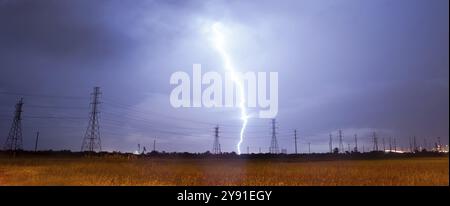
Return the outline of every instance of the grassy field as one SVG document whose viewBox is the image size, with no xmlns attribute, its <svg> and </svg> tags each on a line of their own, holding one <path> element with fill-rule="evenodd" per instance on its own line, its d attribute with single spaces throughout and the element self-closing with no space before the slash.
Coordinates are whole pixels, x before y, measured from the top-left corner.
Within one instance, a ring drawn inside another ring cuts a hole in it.
<svg viewBox="0 0 450 206">
<path fill-rule="evenodd" d="M 203 159 L 126 159 L 104 158 L 84 158 L 80 157 L 64 158 L 1 158 L 0 159 L 0 185 L 444 185 L 449 186 L 449 157 L 421 158 L 382 160 L 345 160 L 323 161 L 251 160 Z"/>
</svg>

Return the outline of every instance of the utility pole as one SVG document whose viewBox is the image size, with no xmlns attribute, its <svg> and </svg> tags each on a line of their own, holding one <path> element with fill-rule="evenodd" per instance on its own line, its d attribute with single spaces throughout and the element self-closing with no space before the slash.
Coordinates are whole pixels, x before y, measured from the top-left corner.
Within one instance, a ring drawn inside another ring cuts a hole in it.
<svg viewBox="0 0 450 206">
<path fill-rule="evenodd" d="M 247 148 L 247 154 L 250 154 L 249 147 L 248 145 Z"/>
<path fill-rule="evenodd" d="M 99 111 L 98 105 L 100 104 L 99 100 L 100 92 L 100 87 L 94 87 L 94 92 L 90 94 L 92 95 L 91 109 L 88 127 L 87 127 L 85 135 L 83 141 L 81 149 L 81 151 L 86 151 L 90 152 L 101 151 L 101 141 L 99 129 L 99 119 L 98 115 Z"/>
<path fill-rule="evenodd" d="M 16 103 L 15 108 L 14 118 L 10 129 L 8 135 L 4 148 L 6 150 L 13 151 L 22 150 L 22 125 L 21 127 L 22 114 L 23 110 L 22 109 L 24 103 L 23 102 L 23 98 L 22 98 Z"/>
<path fill-rule="evenodd" d="M 261 151 L 261 147 L 259 147 L 259 153 L 263 153 Z"/>
<path fill-rule="evenodd" d="M 36 133 L 35 147 L 34 151 L 36 152 L 37 150 L 38 145 L 39 131 Z"/>
<path fill-rule="evenodd" d="M 331 132 L 329 135 L 329 147 L 330 153 L 333 153 L 332 136 Z"/>
<path fill-rule="evenodd" d="M 350 143 L 348 143 L 348 152 L 350 153 L 351 152 Z"/>
<path fill-rule="evenodd" d="M 156 139 L 155 137 L 153 144 L 153 152 L 156 152 Z"/>
<path fill-rule="evenodd" d="M 294 134 L 295 146 L 295 154 L 298 154 L 297 147 L 297 130 L 294 130 Z"/>
<path fill-rule="evenodd" d="M 385 142 L 385 138 L 383 136 L 382 140 L 383 148 L 383 152 L 387 151 L 386 150 Z"/>
<path fill-rule="evenodd" d="M 214 139 L 213 150 L 213 154 L 221 154 L 221 151 L 219 139 L 219 126 L 216 126 L 214 129 Z"/>
<path fill-rule="evenodd" d="M 355 147 L 354 151 L 357 152 L 358 152 L 358 147 L 357 134 L 354 135 L 355 143 Z"/>
<path fill-rule="evenodd" d="M 274 119 L 272 119 L 272 134 L 271 145 L 269 149 L 270 153 L 274 154 L 278 154 L 279 152 L 278 144 L 276 136 L 276 120 Z"/>
</svg>

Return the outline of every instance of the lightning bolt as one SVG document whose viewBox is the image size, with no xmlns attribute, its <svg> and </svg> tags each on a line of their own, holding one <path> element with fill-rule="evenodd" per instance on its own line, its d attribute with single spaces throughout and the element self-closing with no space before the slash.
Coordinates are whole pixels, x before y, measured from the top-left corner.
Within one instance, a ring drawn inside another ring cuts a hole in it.
<svg viewBox="0 0 450 206">
<path fill-rule="evenodd" d="M 237 145 L 237 152 L 240 156 L 241 153 L 240 146 L 242 143 L 244 138 L 244 134 L 248 121 L 249 116 L 248 116 L 246 107 L 245 106 L 245 94 L 242 80 L 236 72 L 233 66 L 230 56 L 225 48 L 226 41 L 223 33 L 223 24 L 217 22 L 212 25 L 213 40 L 215 48 L 220 55 L 224 63 L 224 69 L 230 73 L 231 79 L 237 87 L 239 100 L 239 106 L 241 113 L 242 126 L 240 132 L 240 137 L 239 141 Z"/>
</svg>

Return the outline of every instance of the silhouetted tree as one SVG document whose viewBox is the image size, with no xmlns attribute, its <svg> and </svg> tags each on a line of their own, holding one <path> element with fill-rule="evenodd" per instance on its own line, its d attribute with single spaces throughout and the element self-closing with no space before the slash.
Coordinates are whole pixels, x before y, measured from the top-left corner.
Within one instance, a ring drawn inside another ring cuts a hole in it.
<svg viewBox="0 0 450 206">
<path fill-rule="evenodd" d="M 338 148 L 334 148 L 333 150 L 333 154 L 338 154 L 339 153 L 339 149 Z"/>
</svg>

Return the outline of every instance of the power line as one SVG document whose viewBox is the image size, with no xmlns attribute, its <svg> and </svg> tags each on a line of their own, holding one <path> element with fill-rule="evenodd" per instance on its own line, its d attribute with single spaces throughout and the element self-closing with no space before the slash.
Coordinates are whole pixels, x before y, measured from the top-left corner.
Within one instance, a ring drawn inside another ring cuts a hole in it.
<svg viewBox="0 0 450 206">
<path fill-rule="evenodd" d="M 22 118 L 29 119 L 84 119 L 83 117 L 79 117 L 67 116 L 25 116 Z"/>
<path fill-rule="evenodd" d="M 181 134 L 196 132 L 201 131 L 203 130 L 197 129 L 192 129 L 186 128 L 186 129 L 174 127 L 169 127 L 171 128 L 166 130 L 161 128 L 161 126 L 153 125 L 149 124 L 145 124 L 144 123 L 143 128 L 150 129 L 154 131 L 165 132 L 174 132 L 174 129 L 176 129 L 183 133 Z M 125 126 L 120 122 L 116 120 L 112 119 L 103 118 L 103 122 L 107 123 L 111 126 L 116 126 L 122 128 Z M 133 125 L 126 125 L 133 128 L 139 129 L 136 124 L 131 124 Z M 207 132 L 206 128 L 204 131 Z"/>
<path fill-rule="evenodd" d="M 215 124 L 208 122 L 190 119 L 182 118 L 166 115 L 159 113 L 151 111 L 145 110 L 147 111 L 143 111 L 131 108 L 130 109 L 131 105 L 127 105 L 115 102 L 116 101 L 111 101 L 110 99 L 106 99 L 109 101 L 104 102 L 105 104 L 116 108 L 120 108 L 123 110 L 125 110 L 133 112 L 140 114 L 147 113 L 152 115 L 149 116 L 156 116 L 159 118 L 166 118 L 173 122 L 173 120 L 187 122 L 202 125 L 215 126 Z M 236 125 L 230 124 L 223 124 L 222 122 L 221 127 L 228 127 L 241 128 L 241 124 L 234 124 Z M 253 125 L 253 127 L 264 127 L 266 126 L 260 125 Z"/>
<path fill-rule="evenodd" d="M 148 118 L 139 117 L 131 115 L 122 115 L 114 113 L 107 112 L 103 112 L 101 113 L 108 116 L 110 115 L 119 117 L 123 120 L 127 119 L 128 120 L 136 121 L 140 123 L 145 123 L 145 127 L 157 128 L 157 129 L 162 127 L 156 125 L 165 125 L 160 122 L 156 122 L 156 120 L 146 119 Z M 192 127 L 185 127 L 171 124 L 169 128 L 174 128 L 180 130 L 191 132 L 194 132 L 200 130 L 204 130 L 207 128 L 202 126 Z M 115 119 L 103 118 L 103 120 L 110 121 L 120 124 L 123 124 L 123 121 L 117 121 L 119 120 Z M 264 135 L 264 133 L 255 131 L 249 131 L 245 133 L 249 134 L 260 135 L 260 136 Z M 231 132 L 226 132 L 229 134 L 239 134 L 235 131 L 229 131 Z"/>
<path fill-rule="evenodd" d="M 20 96 L 37 97 L 49 98 L 66 99 L 78 99 L 80 100 L 85 99 L 83 100 L 87 99 L 87 97 L 77 96 L 64 96 L 58 95 L 40 94 L 23 93 L 9 92 L 0 92 L 0 94 L 5 95 Z"/>
<path fill-rule="evenodd" d="M 197 137 L 200 135 L 206 135 L 206 132 L 201 134 L 196 135 L 192 134 L 186 134 L 186 132 L 178 132 L 171 130 L 167 130 L 155 128 L 147 128 L 149 129 L 153 132 L 161 133 L 166 134 L 182 136 L 187 137 Z M 103 121 L 102 125 L 105 127 L 112 127 L 123 130 L 124 128 L 124 126 L 123 125 L 115 124 L 105 124 Z M 132 127 L 138 129 L 134 126 L 132 126 Z M 105 132 L 107 131 L 103 131 L 103 133 Z"/>
<path fill-rule="evenodd" d="M 66 109 L 72 110 L 70 109 L 77 110 L 87 110 L 90 108 L 86 107 L 74 107 L 60 106 L 38 105 L 27 105 L 27 108 L 32 108 L 49 109 L 61 109 L 68 110 Z"/>
</svg>

